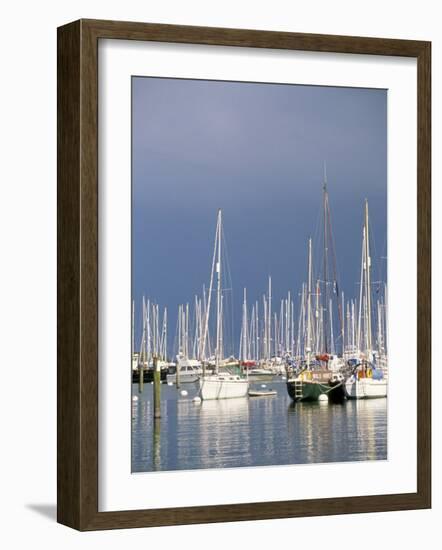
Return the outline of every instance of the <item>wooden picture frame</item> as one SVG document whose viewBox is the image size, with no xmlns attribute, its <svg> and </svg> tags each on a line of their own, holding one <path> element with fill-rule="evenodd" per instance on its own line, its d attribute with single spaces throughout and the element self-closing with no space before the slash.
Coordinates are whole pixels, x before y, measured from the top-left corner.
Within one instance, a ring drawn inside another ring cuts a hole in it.
<svg viewBox="0 0 442 550">
<path fill-rule="evenodd" d="M 58 312 L 58 459 L 58 522 L 79 530 L 90 530 L 233 521 L 429 508 L 431 504 L 431 383 L 430 357 L 431 335 L 431 261 L 430 257 L 431 191 L 431 46 L 430 42 L 322 35 L 93 20 L 80 20 L 58 28 Z M 417 205 L 418 223 L 417 266 L 418 270 L 417 369 L 417 493 L 222 505 L 107 512 L 98 512 L 98 160 L 98 41 L 103 38 L 290 50 L 413 57 L 417 59 L 418 81 Z"/>
</svg>

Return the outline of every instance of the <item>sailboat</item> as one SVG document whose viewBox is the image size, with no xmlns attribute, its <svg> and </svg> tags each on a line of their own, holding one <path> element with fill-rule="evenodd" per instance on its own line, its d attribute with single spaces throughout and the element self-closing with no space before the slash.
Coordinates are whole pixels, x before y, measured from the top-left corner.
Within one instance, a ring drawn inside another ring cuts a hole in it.
<svg viewBox="0 0 442 550">
<path fill-rule="evenodd" d="M 359 308 L 359 318 L 357 356 L 349 361 L 352 371 L 345 383 L 345 391 L 348 399 L 379 398 L 387 397 L 387 379 L 384 372 L 386 360 L 382 361 L 384 368 L 377 366 L 376 361 L 379 357 L 379 353 L 374 353 L 372 341 L 372 308 L 371 285 L 371 262 L 369 240 L 369 225 L 368 202 L 366 199 L 365 206 L 362 246 L 361 277 Z"/>
<path fill-rule="evenodd" d="M 295 401 L 315 401 L 325 399 L 334 402 L 341 402 L 345 397 L 343 386 L 344 378 L 341 372 L 341 366 L 339 362 L 329 361 L 329 357 L 325 362 L 318 361 L 313 354 L 313 338 L 312 291 L 312 239 L 309 237 L 308 246 L 308 277 L 305 314 L 306 318 L 306 335 L 304 345 L 304 349 L 305 359 L 293 371 L 286 384 L 289 396 Z"/>
<path fill-rule="evenodd" d="M 200 353 L 201 358 L 205 358 L 205 351 L 208 329 L 211 300 L 214 278 L 216 273 L 216 334 L 215 357 L 215 366 L 213 374 L 205 374 L 199 378 L 199 388 L 201 399 L 206 400 L 223 399 L 245 397 L 248 395 L 249 383 L 248 378 L 244 378 L 239 375 L 232 372 L 223 359 L 223 323 L 222 319 L 223 307 L 222 274 L 222 225 L 222 212 L 220 208 L 218 212 L 213 256 L 210 282 L 207 307 L 205 315 L 204 328 Z"/>
</svg>

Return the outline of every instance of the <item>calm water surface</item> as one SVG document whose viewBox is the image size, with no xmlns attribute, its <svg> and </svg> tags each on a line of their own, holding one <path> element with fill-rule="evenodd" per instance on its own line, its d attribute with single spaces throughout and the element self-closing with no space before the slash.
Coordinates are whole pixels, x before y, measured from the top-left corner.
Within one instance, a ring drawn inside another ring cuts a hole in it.
<svg viewBox="0 0 442 550">
<path fill-rule="evenodd" d="M 153 422 L 153 385 L 145 385 L 143 394 L 138 394 L 138 386 L 133 385 L 132 392 L 139 399 L 132 402 L 132 472 L 216 468 L 372 460 L 385 460 L 387 456 L 387 399 L 348 401 L 339 405 L 324 403 L 300 403 L 293 405 L 287 393 L 285 382 L 279 379 L 251 384 L 252 389 L 259 389 L 262 384 L 278 392 L 276 396 L 213 401 L 205 401 L 199 404 L 192 403 L 192 399 L 197 393 L 196 384 L 182 384 L 181 389 L 161 384 L 161 421 Z M 187 390 L 188 396 L 180 396 L 180 390 Z"/>
</svg>

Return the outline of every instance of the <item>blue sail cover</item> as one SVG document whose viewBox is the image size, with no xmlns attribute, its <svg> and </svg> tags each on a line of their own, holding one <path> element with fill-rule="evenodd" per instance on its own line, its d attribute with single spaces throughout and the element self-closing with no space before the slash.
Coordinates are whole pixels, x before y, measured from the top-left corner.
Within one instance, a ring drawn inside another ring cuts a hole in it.
<svg viewBox="0 0 442 550">
<path fill-rule="evenodd" d="M 372 370 L 372 378 L 376 380 L 379 380 L 383 378 L 383 374 L 382 370 L 374 368 Z"/>
</svg>

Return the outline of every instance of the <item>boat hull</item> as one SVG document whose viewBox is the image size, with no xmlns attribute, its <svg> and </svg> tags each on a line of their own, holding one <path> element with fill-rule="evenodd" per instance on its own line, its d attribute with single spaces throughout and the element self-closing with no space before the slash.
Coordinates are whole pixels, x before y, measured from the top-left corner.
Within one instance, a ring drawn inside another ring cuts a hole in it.
<svg viewBox="0 0 442 550">
<path fill-rule="evenodd" d="M 249 370 L 249 376 L 255 376 L 257 377 L 261 376 L 265 376 L 269 377 L 273 376 L 273 372 L 271 370 L 267 369 L 253 369 Z"/>
<path fill-rule="evenodd" d="M 221 377 L 214 375 L 216 376 L 201 377 L 199 381 L 200 391 L 200 395 L 203 400 L 227 399 L 236 398 L 247 397 L 248 394 L 249 384 L 248 380 L 242 379 L 236 376 L 229 376 Z"/>
<path fill-rule="evenodd" d="M 258 390 L 249 390 L 248 394 L 250 398 L 251 397 L 264 397 L 277 395 L 277 391 L 273 390 L 266 391 Z"/>
<path fill-rule="evenodd" d="M 152 367 L 143 370 L 143 383 L 149 383 L 153 381 L 153 374 L 154 372 Z M 137 370 L 132 370 L 132 383 L 140 383 L 140 370 L 136 369 Z M 161 372 L 160 378 L 162 382 L 165 382 L 167 378 L 167 369 L 162 367 Z"/>
<path fill-rule="evenodd" d="M 197 373 L 182 373 L 184 374 L 180 374 L 180 383 L 193 383 L 197 382 L 199 378 L 199 374 Z M 176 384 L 176 380 L 177 380 L 176 374 L 168 374 L 166 378 L 168 384 Z"/>
<path fill-rule="evenodd" d="M 345 398 L 345 391 L 342 383 L 326 383 L 326 384 L 315 381 L 297 380 L 290 380 L 286 383 L 289 396 L 294 402 L 303 401 L 311 402 L 314 401 L 318 401 L 321 395 L 326 395 L 329 401 L 335 403 L 341 403 Z"/>
<path fill-rule="evenodd" d="M 387 397 L 387 380 L 383 379 L 362 378 L 357 380 L 353 379 L 348 380 L 344 385 L 345 392 L 348 399 L 359 399 L 382 398 Z"/>
</svg>

